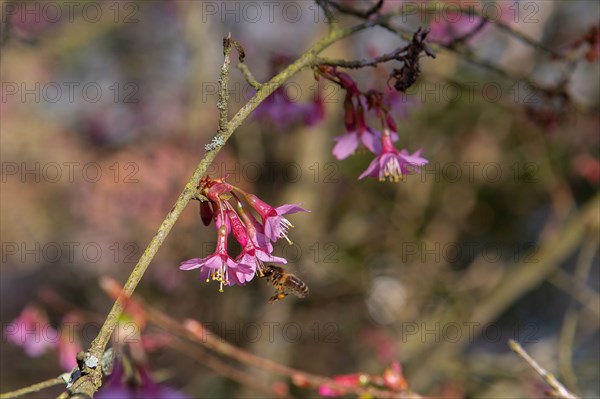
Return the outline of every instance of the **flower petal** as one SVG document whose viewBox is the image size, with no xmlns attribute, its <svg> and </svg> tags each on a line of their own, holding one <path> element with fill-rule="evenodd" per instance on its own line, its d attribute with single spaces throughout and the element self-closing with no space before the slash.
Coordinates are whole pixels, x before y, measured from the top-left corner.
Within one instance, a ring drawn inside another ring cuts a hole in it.
<svg viewBox="0 0 600 399">
<path fill-rule="evenodd" d="M 381 145 L 380 140 L 381 132 L 369 128 L 368 130 L 364 132 L 361 136 L 361 141 L 366 148 L 370 151 L 375 154 L 379 154 L 381 151 Z"/>
<path fill-rule="evenodd" d="M 358 178 L 359 180 L 364 178 L 367 177 L 378 177 L 380 168 L 379 160 L 379 156 L 372 161 L 368 167 Z"/>
<path fill-rule="evenodd" d="M 341 160 L 346 158 L 355 152 L 359 144 L 358 135 L 355 131 L 335 138 L 337 142 L 332 151 L 332 152 L 336 159 Z"/>
<path fill-rule="evenodd" d="M 301 203 L 297 204 L 288 204 L 280 206 L 276 208 L 275 208 L 278 215 L 293 214 L 293 213 L 302 212 L 311 212 L 299 206 L 303 204 Z"/>
<path fill-rule="evenodd" d="M 206 260 L 206 258 L 195 258 L 182 262 L 181 263 L 179 269 L 182 270 L 190 270 L 202 267 Z"/>
</svg>

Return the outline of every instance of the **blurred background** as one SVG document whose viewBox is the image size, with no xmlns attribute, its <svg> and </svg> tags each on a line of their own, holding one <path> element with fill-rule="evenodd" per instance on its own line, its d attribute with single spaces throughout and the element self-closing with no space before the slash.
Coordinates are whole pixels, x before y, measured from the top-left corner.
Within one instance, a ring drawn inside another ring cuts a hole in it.
<svg viewBox="0 0 600 399">
<path fill-rule="evenodd" d="M 306 371 L 327 376 L 362 372 L 379 375 L 392 361 L 400 361 L 411 389 L 431 397 L 475 398 L 544 397 L 544 383 L 507 348 L 507 339 L 517 339 L 538 361 L 583 398 L 599 397 L 599 352 L 598 183 L 600 176 L 598 117 L 600 70 L 593 42 L 576 44 L 599 21 L 599 3 L 590 1 L 496 2 L 504 23 L 541 44 L 537 48 L 491 25 L 469 40 L 462 54 L 433 45 L 438 58 L 422 58 L 422 76 L 392 112 L 399 127 L 399 148 L 420 149 L 430 162 L 421 173 L 396 184 L 356 179 L 373 159 L 366 151 L 339 162 L 332 155 L 333 137 L 343 134 L 343 91 L 328 82 L 318 87 L 310 70 L 301 72 L 285 85 L 293 104 L 323 103 L 325 117 L 309 126 L 296 119 L 249 118 L 221 151 L 210 171 L 275 206 L 301 202 L 311 213 L 291 215 L 293 246 L 276 244 L 275 255 L 287 257 L 290 269 L 309 284 L 310 297 L 267 303 L 274 290 L 260 279 L 219 293 L 217 284 L 201 282 L 197 273 L 178 270 L 180 261 L 210 255 L 216 241 L 215 228 L 202 226 L 196 201 L 186 208 L 136 290 L 146 302 L 179 320 L 192 318 L 206 323 L 216 335 L 255 354 Z M 273 60 L 284 56 L 292 60 L 328 32 L 322 12 L 313 2 L 161 1 L 143 2 L 2 2 L 0 137 L 2 166 L 0 233 L 2 237 L 0 384 L 3 392 L 62 374 L 55 348 L 30 355 L 8 338 L 7 327 L 28 306 L 36 306 L 56 331 L 69 313 L 79 315 L 75 336 L 86 349 L 113 302 L 98 285 L 99 277 L 110 276 L 123 283 L 205 152 L 217 129 L 217 75 L 222 62 L 222 39 L 228 32 L 244 46 L 247 64 L 261 83 L 274 76 Z M 148 353 L 153 377 L 194 397 L 266 397 L 207 368 L 199 358 L 166 345 Z M 335 58 L 356 59 L 373 57 L 405 45 L 398 37 L 378 27 L 335 44 L 324 53 Z M 442 46 L 449 14 L 439 20 L 414 13 L 398 17 L 393 23 L 409 32 L 428 25 Z M 394 64 L 349 72 L 362 90 L 388 90 L 386 81 Z M 254 94 L 238 70 L 231 68 L 231 116 Z M 568 96 L 550 96 L 531 88 L 524 77 L 546 88 L 561 87 Z M 245 370 L 267 385 L 280 378 L 255 370 Z M 317 392 L 291 387 L 294 397 L 317 397 Z M 399 11 L 402 1 L 385 1 L 384 11 Z M 542 48 L 573 56 L 558 60 Z M 480 65 L 492 62 L 506 77 Z M 358 20 L 343 16 L 338 21 L 346 26 Z M 31 398 L 52 397 L 49 390 Z M 360 2 L 345 2 L 348 6 L 365 7 Z M 475 54 L 480 64 L 465 59 Z"/>
</svg>

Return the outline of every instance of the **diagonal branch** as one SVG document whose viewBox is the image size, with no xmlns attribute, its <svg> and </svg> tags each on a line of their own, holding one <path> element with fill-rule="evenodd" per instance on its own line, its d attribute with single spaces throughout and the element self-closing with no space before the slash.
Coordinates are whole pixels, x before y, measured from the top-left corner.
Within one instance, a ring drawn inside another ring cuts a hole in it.
<svg viewBox="0 0 600 399">
<path fill-rule="evenodd" d="M 335 42 L 362 30 L 375 26 L 377 20 L 362 23 L 348 29 L 332 29 L 327 36 L 319 41 L 309 49 L 299 58 L 268 82 L 262 85 L 253 98 L 246 103 L 233 117 L 226 125 L 221 118 L 225 112 L 226 99 L 222 96 L 226 91 L 220 90 L 219 107 L 221 113 L 217 138 L 218 144 L 213 139 L 213 147 L 207 150 L 205 157 L 201 160 L 181 193 L 137 263 L 125 284 L 121 297 L 115 301 L 98 335 L 92 342 L 88 353 L 92 358 L 100 359 L 110 339 L 124 308 L 124 299 L 132 295 L 152 260 L 188 203 L 196 196 L 198 182 L 215 158 L 224 144 L 254 109 L 284 82 L 305 67 L 310 66 L 319 53 Z M 85 366 L 81 377 L 74 382 L 70 393 L 71 397 L 92 397 L 102 384 L 102 372 L 99 367 L 91 368 Z M 227 71 L 223 67 L 221 77 L 227 77 Z"/>
<path fill-rule="evenodd" d="M 520 357 L 534 369 L 553 390 L 552 393 L 552 397 L 559 399 L 578 399 L 580 398 L 569 391 L 558 381 L 554 375 L 550 373 L 537 363 L 537 361 L 530 356 L 517 341 L 510 339 L 508 344 L 512 351 L 516 353 Z"/>
</svg>

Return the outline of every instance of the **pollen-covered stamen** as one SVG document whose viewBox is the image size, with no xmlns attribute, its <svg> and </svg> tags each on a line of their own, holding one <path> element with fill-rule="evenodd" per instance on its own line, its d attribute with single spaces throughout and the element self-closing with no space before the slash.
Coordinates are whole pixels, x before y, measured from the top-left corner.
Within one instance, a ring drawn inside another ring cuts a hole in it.
<svg viewBox="0 0 600 399">
<path fill-rule="evenodd" d="M 294 226 L 286 218 L 282 217 L 280 219 L 280 228 L 281 226 L 280 234 L 280 238 L 285 238 L 289 245 L 292 245 L 293 243 L 288 237 L 287 233 L 288 233 L 289 228 L 293 228 Z"/>
<path fill-rule="evenodd" d="M 402 178 L 402 172 L 401 167 L 396 157 L 389 159 L 380 175 L 380 181 L 385 181 L 388 177 L 390 181 L 397 182 Z"/>
<path fill-rule="evenodd" d="M 266 268 L 264 264 L 260 259 L 256 258 L 257 269 L 258 271 L 259 277 L 264 277 L 266 270 Z"/>
</svg>

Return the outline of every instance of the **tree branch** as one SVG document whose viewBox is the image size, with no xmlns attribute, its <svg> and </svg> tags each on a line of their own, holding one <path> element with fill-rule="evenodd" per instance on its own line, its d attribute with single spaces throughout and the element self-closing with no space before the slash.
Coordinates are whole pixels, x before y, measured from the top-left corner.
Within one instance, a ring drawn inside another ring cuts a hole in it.
<svg viewBox="0 0 600 399">
<path fill-rule="evenodd" d="M 571 393 L 558 381 L 554 375 L 550 373 L 538 364 L 522 347 L 517 341 L 511 339 L 508 342 L 509 347 L 520 357 L 534 369 L 553 390 L 552 395 L 554 398 L 561 399 L 579 399 L 579 397 Z"/>
<path fill-rule="evenodd" d="M 172 208 L 167 215 L 131 273 L 124 286 L 123 292 L 113 305 L 98 335 L 92 342 L 88 354 L 96 359 L 100 359 L 106 347 L 123 311 L 124 305 L 124 299 L 132 295 L 149 265 L 190 200 L 196 196 L 198 182 L 215 158 L 222 147 L 233 133 L 257 106 L 284 82 L 302 69 L 310 65 L 320 52 L 335 42 L 362 30 L 375 26 L 377 21 L 370 21 L 345 29 L 332 29 L 327 36 L 319 41 L 308 50 L 298 59 L 260 88 L 252 99 L 241 108 L 228 123 L 224 117 L 227 113 L 227 91 L 221 87 L 218 105 L 220 113 L 218 135 L 217 133 L 218 144 L 209 150 L 198 165 Z M 90 368 L 86 366 L 82 372 L 82 377 L 75 381 L 71 390 L 71 397 L 82 396 L 92 397 L 102 384 L 102 372 L 99 367 Z M 225 61 L 221 71 L 221 84 L 226 86 L 228 79 L 228 50 L 224 47 Z"/>
</svg>

